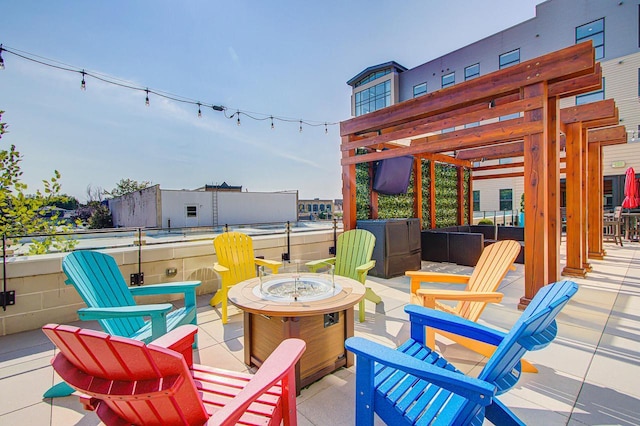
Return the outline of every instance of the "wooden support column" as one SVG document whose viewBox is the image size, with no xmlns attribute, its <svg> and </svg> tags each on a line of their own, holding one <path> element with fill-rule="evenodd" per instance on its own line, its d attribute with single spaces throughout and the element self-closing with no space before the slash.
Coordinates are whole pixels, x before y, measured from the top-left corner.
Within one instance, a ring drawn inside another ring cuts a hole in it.
<svg viewBox="0 0 640 426">
<path fill-rule="evenodd" d="M 579 277 L 585 277 L 586 271 L 583 266 L 582 251 L 582 235 L 584 231 L 582 227 L 582 198 L 583 194 L 582 183 L 582 126 L 580 122 L 566 124 L 566 213 L 567 217 L 566 234 L 566 265 L 561 275 Z"/>
<path fill-rule="evenodd" d="M 419 218 L 420 228 L 422 230 L 423 222 L 423 212 L 422 203 L 423 199 L 422 194 L 422 162 L 421 158 L 417 157 L 414 160 L 413 170 L 414 182 L 413 189 L 414 187 L 414 213 L 415 217 Z"/>
<path fill-rule="evenodd" d="M 581 219 L 581 223 L 582 231 L 581 236 L 582 240 L 581 247 L 582 251 L 581 253 L 582 265 L 585 271 L 589 272 L 593 271 L 591 265 L 588 261 L 588 206 L 590 198 L 588 185 L 588 130 L 585 128 L 582 129 L 581 146 L 581 150 L 582 162 L 581 166 L 582 174 L 581 178 L 582 190 Z"/>
<path fill-rule="evenodd" d="M 457 176 L 457 225 L 465 225 L 464 218 L 464 172 L 462 166 L 456 166 Z"/>
<path fill-rule="evenodd" d="M 355 164 L 348 164 L 346 165 L 342 165 L 342 177 L 343 187 L 342 191 L 343 199 L 343 225 L 345 230 L 356 229 L 356 168 Z M 354 152 L 351 150 L 349 151 L 343 151 L 343 159 L 350 157 L 349 152 Z M 349 137 L 343 135 L 342 140 L 342 144 L 349 142 Z"/>
<path fill-rule="evenodd" d="M 603 259 L 605 254 L 603 247 L 603 231 L 603 185 L 601 149 L 601 143 L 588 143 L 588 184 L 589 192 L 597 196 L 589 197 L 588 206 L 588 258 L 597 259 Z"/>
<path fill-rule="evenodd" d="M 562 228 L 560 210 L 560 138 L 559 101 L 558 97 L 548 98 L 547 117 L 547 127 L 548 131 L 547 150 L 547 159 L 548 165 L 547 169 L 548 187 L 548 220 L 549 234 L 548 247 L 549 259 L 547 283 L 558 281 L 560 274 L 560 269 L 559 256 Z"/>
<path fill-rule="evenodd" d="M 548 132 L 547 119 L 548 87 L 546 82 L 541 82 L 524 87 L 522 92 L 525 99 L 540 96 L 545 100 L 542 108 L 535 109 L 524 113 L 525 122 L 543 121 L 543 133 L 533 133 L 524 137 L 524 182 L 525 202 L 525 269 L 524 286 L 525 294 L 520 300 L 518 309 L 524 309 L 542 286 L 547 285 L 549 260 L 548 245 L 548 176 L 547 172 L 548 152 L 547 148 Z"/>
<path fill-rule="evenodd" d="M 430 160 L 430 221 L 430 229 L 436 228 L 436 181 L 435 164 L 435 160 Z"/>
</svg>

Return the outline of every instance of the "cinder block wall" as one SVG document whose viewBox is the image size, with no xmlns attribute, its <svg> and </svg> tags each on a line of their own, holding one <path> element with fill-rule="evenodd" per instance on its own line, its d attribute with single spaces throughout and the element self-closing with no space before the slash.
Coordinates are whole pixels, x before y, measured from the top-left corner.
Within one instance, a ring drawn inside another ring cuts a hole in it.
<svg viewBox="0 0 640 426">
<path fill-rule="evenodd" d="M 78 320 L 77 310 L 86 306 L 74 288 L 65 284 L 66 277 L 61 267 L 65 253 L 34 256 L 25 256 L 8 258 L 6 267 L 7 281 L 7 290 L 16 290 L 16 303 L 4 311 L 0 309 L 0 335 L 4 335 L 37 329 L 50 322 L 66 323 Z M 198 295 L 213 294 L 220 286 L 219 277 L 213 270 L 213 265 L 216 260 L 212 240 L 142 246 L 141 255 L 141 267 L 146 285 L 167 282 L 198 280 L 203 281 L 197 291 Z M 292 233 L 290 241 L 290 259 L 313 260 L 329 257 L 329 248 L 333 246 L 333 230 L 323 230 L 306 233 Z M 267 259 L 280 260 L 287 249 L 287 240 L 285 235 L 253 236 L 254 249 L 256 256 L 263 256 Z M 138 247 L 103 250 L 115 258 L 127 283 L 131 274 L 138 272 Z M 138 299 L 138 303 L 151 303 L 170 302 L 180 298 L 180 296 L 146 296 Z M 167 268 L 176 268 L 177 274 L 171 278 L 166 275 Z"/>
</svg>

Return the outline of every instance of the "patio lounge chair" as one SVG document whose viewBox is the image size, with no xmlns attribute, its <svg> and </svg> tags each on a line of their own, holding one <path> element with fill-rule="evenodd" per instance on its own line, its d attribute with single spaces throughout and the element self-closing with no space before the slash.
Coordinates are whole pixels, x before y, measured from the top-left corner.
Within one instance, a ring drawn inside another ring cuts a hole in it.
<svg viewBox="0 0 640 426">
<path fill-rule="evenodd" d="M 195 288 L 200 285 L 200 281 L 176 282 L 135 287 L 128 287 L 113 257 L 96 251 L 75 251 L 66 256 L 61 265 L 68 278 L 65 284 L 72 284 L 87 305 L 87 308 L 79 309 L 77 314 L 81 320 L 97 320 L 105 332 L 146 342 L 157 339 L 168 331 L 184 324 L 197 324 Z M 173 294 L 182 293 L 184 297 L 184 306 L 175 310 L 171 303 L 137 305 L 133 296 Z M 44 398 L 66 396 L 74 391 L 63 382 L 45 392 Z M 149 316 L 150 320 L 145 322 L 144 318 Z"/>
<path fill-rule="evenodd" d="M 328 264 L 332 264 L 335 268 L 334 273 L 338 275 L 354 279 L 365 285 L 368 271 L 375 266 L 375 260 L 371 260 L 375 244 L 375 236 L 369 231 L 362 229 L 353 229 L 342 233 L 337 238 L 336 257 L 309 262 L 306 264 L 310 271 L 315 272 Z M 365 321 L 365 300 L 369 300 L 377 304 L 381 302 L 381 298 L 368 287 L 366 287 L 365 294 L 365 298 L 359 302 L 359 322 Z"/>
<path fill-rule="evenodd" d="M 279 425 L 283 419 L 285 425 L 295 425 L 297 421 L 295 391 L 295 366 L 305 349 L 305 341 L 298 339 L 288 339 L 282 342 L 254 375 L 228 371 L 192 363 L 192 344 L 198 327 L 191 325 L 182 326 L 147 345 L 139 341 L 106 334 L 101 332 L 62 325 L 49 324 L 43 327 L 44 332 L 60 351 L 52 360 L 52 365 L 62 378 L 83 394 L 80 398 L 86 409 L 93 410 L 106 425 L 219 425 L 252 424 Z"/>
<path fill-rule="evenodd" d="M 522 421 L 496 397 L 516 385 L 521 373 L 520 361 L 525 352 L 544 348 L 555 338 L 557 331 L 556 316 L 578 289 L 577 285 L 570 281 L 562 281 L 542 287 L 510 331 L 506 334 L 450 314 L 414 305 L 407 305 L 404 310 L 410 315 L 412 337 L 395 350 L 360 337 L 353 337 L 346 340 L 345 347 L 356 354 L 356 425 L 373 425 L 375 412 L 388 424 L 398 425 L 403 424 L 482 425 L 485 417 L 495 425 L 525 425 Z M 489 359 L 477 378 L 467 376 L 459 371 L 443 357 L 426 346 L 424 339 L 424 330 L 426 326 L 437 328 L 496 345 L 497 349 Z"/>
<path fill-rule="evenodd" d="M 227 232 L 217 236 L 213 242 L 217 258 L 217 262 L 214 265 L 214 269 L 221 277 L 221 287 L 210 300 L 210 305 L 213 307 L 221 303 L 222 317 L 222 323 L 226 324 L 228 320 L 227 312 L 228 296 L 228 291 L 230 287 L 242 281 L 256 277 L 256 265 L 269 268 L 275 275 L 283 262 L 255 258 L 252 240 L 248 235 L 237 232 Z"/>
<path fill-rule="evenodd" d="M 406 275 L 410 277 L 410 303 L 416 304 L 454 314 L 476 323 L 488 303 L 498 303 L 503 299 L 503 294 L 496 291 L 510 268 L 512 268 L 521 248 L 520 244 L 513 240 L 502 240 L 489 245 L 484 249 L 471 276 L 464 275 L 419 271 L 407 271 Z M 438 333 L 469 349 L 488 357 L 493 353 L 496 347 L 450 333 L 438 331 Z M 455 284 L 465 284 L 466 288 L 462 290 L 420 289 L 421 282 L 437 282 Z M 428 327 L 426 341 L 428 347 L 435 350 L 435 330 Z M 523 359 L 523 371 L 530 372 L 537 372 L 536 368 L 528 362 Z M 453 301 L 458 301 L 455 307 L 438 301 L 440 300 Z"/>
</svg>

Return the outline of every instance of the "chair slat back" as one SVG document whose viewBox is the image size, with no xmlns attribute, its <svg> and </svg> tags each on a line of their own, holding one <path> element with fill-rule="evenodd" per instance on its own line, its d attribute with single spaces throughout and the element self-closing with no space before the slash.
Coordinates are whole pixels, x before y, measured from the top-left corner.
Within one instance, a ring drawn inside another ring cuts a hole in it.
<svg viewBox="0 0 640 426">
<path fill-rule="evenodd" d="M 117 336 L 112 336 L 102 332 L 61 325 L 50 324 L 43 327 L 43 331 L 60 350 L 52 362 L 53 366 L 63 379 L 73 387 L 102 401 L 98 410 L 104 412 L 111 412 L 132 424 L 149 425 L 176 424 L 188 425 L 203 424 L 209 417 L 203 405 L 184 358 L 178 353 L 171 350 L 151 345 L 147 346 L 142 342 Z"/>
<path fill-rule="evenodd" d="M 230 282 L 234 284 L 256 276 L 256 270 L 252 240 L 248 235 L 237 232 L 227 232 L 217 236 L 213 241 L 218 263 L 223 266 L 229 269 Z"/>
<path fill-rule="evenodd" d="M 489 245 L 485 247 L 474 269 L 467 286 L 467 291 L 480 292 L 495 292 L 506 275 L 510 267 L 514 262 L 520 251 L 521 247 L 519 243 L 513 240 L 503 240 Z M 457 311 L 461 317 L 477 322 L 477 321 L 487 304 L 486 302 L 462 301 L 458 303 Z"/>
<path fill-rule="evenodd" d="M 375 236 L 369 231 L 362 229 L 352 229 L 344 232 L 338 236 L 336 249 L 335 274 L 358 280 L 360 278 L 356 272 L 356 268 L 363 265 L 371 260 L 375 244 Z"/>
<path fill-rule="evenodd" d="M 505 392 L 516 383 L 520 374 L 520 360 L 526 351 L 545 347 L 555 338 L 557 330 L 555 318 L 560 311 L 569 300 L 578 290 L 578 285 L 571 281 L 561 281 L 542 287 L 498 347 L 483 369 L 478 378 L 495 384 L 498 388 L 498 394 Z"/>
<path fill-rule="evenodd" d="M 132 306 L 136 304 L 118 267 L 114 258 L 106 254 L 95 251 L 86 250 L 73 252 L 66 256 L 62 263 L 63 270 L 68 277 L 67 284 L 72 284 L 76 289 L 88 307 L 117 307 Z M 144 326 L 144 320 L 139 317 L 107 319 L 99 320 L 102 327 L 107 333 L 122 336 L 130 336 Z"/>
</svg>

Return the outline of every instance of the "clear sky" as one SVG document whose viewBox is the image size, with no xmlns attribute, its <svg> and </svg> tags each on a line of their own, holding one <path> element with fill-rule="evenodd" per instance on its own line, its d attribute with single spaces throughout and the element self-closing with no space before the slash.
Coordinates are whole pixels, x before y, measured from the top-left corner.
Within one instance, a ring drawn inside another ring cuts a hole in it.
<svg viewBox="0 0 640 426">
<path fill-rule="evenodd" d="M 340 139 L 338 125 L 312 127 L 305 125 L 300 133 L 298 119 L 316 123 L 336 123 L 350 118 L 350 88 L 345 82 L 368 66 L 394 60 L 409 69 L 533 17 L 539 0 L 431 0 L 391 2 L 374 0 L 274 1 L 153 0 L 139 1 L 116 0 L 96 2 L 33 0 L 5 0 L 0 3 L 0 43 L 13 50 L 19 50 L 124 81 L 134 86 L 175 94 L 203 103 L 225 105 L 228 117 L 237 110 L 292 119 L 293 124 L 276 120 L 272 131 L 270 120 L 255 121 L 241 114 L 241 125 L 208 107 L 198 119 L 197 106 L 181 104 L 150 95 L 150 107 L 145 107 L 145 93 L 111 85 L 86 77 L 86 91 L 80 91 L 81 76 L 33 63 L 4 52 L 5 69 L 0 71 L 0 109 L 11 131 L 0 140 L 3 149 L 14 143 L 23 155 L 23 180 L 33 193 L 56 169 L 62 173 L 62 191 L 86 202 L 87 186 L 112 190 L 121 178 L 150 181 L 164 189 L 193 189 L 208 184 L 242 185 L 248 191 L 298 190 L 300 198 L 341 198 Z"/>
</svg>

